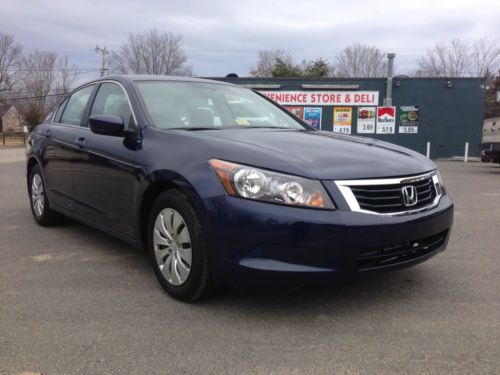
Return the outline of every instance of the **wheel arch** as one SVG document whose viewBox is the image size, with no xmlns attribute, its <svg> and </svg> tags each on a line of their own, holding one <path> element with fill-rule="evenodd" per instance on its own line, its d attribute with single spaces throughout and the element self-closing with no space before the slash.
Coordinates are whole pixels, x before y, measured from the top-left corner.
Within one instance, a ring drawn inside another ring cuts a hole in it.
<svg viewBox="0 0 500 375">
<path fill-rule="evenodd" d="M 29 184 L 29 180 L 32 169 L 37 165 L 39 168 L 41 173 L 43 174 L 43 169 L 42 171 L 41 165 L 38 159 L 33 155 L 32 155 L 28 158 L 26 166 L 26 181 L 28 186 Z"/>
<path fill-rule="evenodd" d="M 180 191 L 186 195 L 200 217 L 203 224 L 206 223 L 202 201 L 195 189 L 186 179 L 179 175 L 169 171 L 158 171 L 148 176 L 145 180 L 147 182 L 140 195 L 138 207 L 136 212 L 138 212 L 136 225 L 137 229 L 137 235 L 141 244 L 143 249 L 147 249 L 148 244 L 147 227 L 151 209 L 158 196 L 165 191 L 175 189 Z"/>
</svg>

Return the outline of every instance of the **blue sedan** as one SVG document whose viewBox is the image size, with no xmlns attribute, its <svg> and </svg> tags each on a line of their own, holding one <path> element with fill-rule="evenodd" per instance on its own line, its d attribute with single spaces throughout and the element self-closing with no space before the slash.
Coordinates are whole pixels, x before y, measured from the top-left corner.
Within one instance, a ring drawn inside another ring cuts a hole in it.
<svg viewBox="0 0 500 375">
<path fill-rule="evenodd" d="M 42 226 L 55 225 L 68 216 L 148 250 L 157 279 L 169 294 L 184 301 L 194 301 L 204 296 L 217 285 L 240 287 L 280 287 L 313 283 L 321 285 L 368 272 L 408 267 L 428 259 L 446 248 L 453 220 L 453 205 L 435 165 L 419 153 L 389 143 L 316 130 L 265 97 L 251 90 L 230 84 L 200 79 L 150 76 L 110 76 L 82 85 L 62 101 L 53 115 L 35 129 L 28 141 L 27 184 L 34 220 Z"/>
</svg>

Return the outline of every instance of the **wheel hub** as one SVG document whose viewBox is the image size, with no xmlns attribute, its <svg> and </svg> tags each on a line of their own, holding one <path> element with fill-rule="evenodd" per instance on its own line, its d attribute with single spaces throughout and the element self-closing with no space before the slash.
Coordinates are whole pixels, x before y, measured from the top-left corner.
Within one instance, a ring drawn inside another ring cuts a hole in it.
<svg viewBox="0 0 500 375">
<path fill-rule="evenodd" d="M 31 196 L 32 204 L 34 211 L 37 216 L 42 216 L 44 209 L 44 190 L 42 180 L 40 175 L 37 172 L 32 179 L 31 192 Z"/>
<path fill-rule="evenodd" d="M 156 262 L 162 274 L 169 283 L 175 286 L 179 286 L 185 283 L 190 274 L 192 259 L 192 251 L 190 235 L 184 218 L 175 210 L 171 208 L 166 208 L 159 213 L 155 221 L 153 232 L 153 243 Z"/>
</svg>

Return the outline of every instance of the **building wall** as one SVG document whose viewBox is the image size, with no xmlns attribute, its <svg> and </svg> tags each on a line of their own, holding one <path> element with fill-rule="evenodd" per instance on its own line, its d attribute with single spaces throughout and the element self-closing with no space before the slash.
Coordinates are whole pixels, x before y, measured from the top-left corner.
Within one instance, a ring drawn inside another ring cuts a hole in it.
<svg viewBox="0 0 500 375">
<path fill-rule="evenodd" d="M 443 79 L 439 78 L 395 78 L 393 84 L 393 104 L 396 108 L 398 120 L 401 111 L 400 106 L 419 106 L 419 122 L 417 134 L 400 134 L 397 124 L 395 134 L 359 134 L 366 136 L 402 145 L 425 154 L 427 141 L 431 142 L 431 157 L 436 158 L 463 155 L 465 142 L 469 142 L 469 156 L 480 156 L 484 109 L 484 79 L 480 78 Z M 293 79 L 271 78 L 266 79 L 248 78 L 214 78 L 224 81 L 242 85 L 273 84 L 280 84 L 280 91 L 303 91 L 302 84 L 359 85 L 358 91 L 379 91 L 379 105 L 380 107 L 386 94 L 386 78 L 368 79 Z M 322 130 L 333 131 L 333 111 L 335 106 L 322 106 Z M 352 134 L 357 135 L 357 107 L 352 106 Z"/>
<path fill-rule="evenodd" d="M 22 118 L 20 112 L 12 105 L 5 113 L 2 118 L 0 129 L 1 132 L 22 132 Z"/>
</svg>

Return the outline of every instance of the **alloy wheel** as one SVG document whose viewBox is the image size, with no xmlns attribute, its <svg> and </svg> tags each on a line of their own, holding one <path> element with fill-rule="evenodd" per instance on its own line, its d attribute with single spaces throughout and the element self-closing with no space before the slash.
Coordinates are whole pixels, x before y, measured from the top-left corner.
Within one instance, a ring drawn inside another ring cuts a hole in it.
<svg viewBox="0 0 500 375">
<path fill-rule="evenodd" d="M 155 258 L 161 272 L 165 279 L 171 284 L 175 286 L 179 286 L 185 283 L 190 274 L 192 261 L 192 249 L 191 240 L 188 228 L 185 221 L 179 212 L 171 208 L 164 208 L 158 215 L 155 221 L 153 232 L 153 241 Z"/>
<path fill-rule="evenodd" d="M 37 173 L 33 175 L 31 187 L 31 198 L 32 204 L 35 214 L 39 217 L 43 215 L 44 209 L 44 190 L 41 176 Z"/>
</svg>

